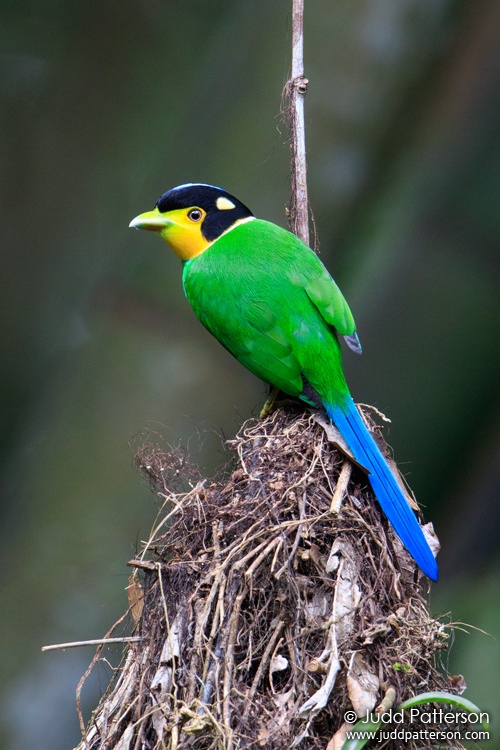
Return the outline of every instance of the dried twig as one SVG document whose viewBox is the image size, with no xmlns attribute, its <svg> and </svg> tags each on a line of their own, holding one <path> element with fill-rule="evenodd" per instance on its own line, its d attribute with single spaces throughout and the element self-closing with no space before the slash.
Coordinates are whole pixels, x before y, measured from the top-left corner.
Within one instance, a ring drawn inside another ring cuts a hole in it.
<svg viewBox="0 0 500 750">
<path fill-rule="evenodd" d="M 308 82 L 304 75 L 303 51 L 304 47 L 303 19 L 304 9 L 304 0 L 292 0 L 292 65 L 291 76 L 285 85 L 284 98 L 288 100 L 288 106 L 284 108 L 284 116 L 290 130 L 291 140 L 291 185 L 292 189 L 289 219 L 291 230 L 308 245 L 309 241 L 309 211 L 307 187 L 306 148 L 304 111 L 304 98 L 307 90 Z"/>
<path fill-rule="evenodd" d="M 121 637 L 109 638 L 95 639 L 48 645 L 41 648 L 41 651 L 62 650 L 69 648 L 72 648 L 86 646 L 107 645 L 117 643 L 132 643 L 141 641 L 140 637 L 129 636 L 131 637 Z"/>
</svg>

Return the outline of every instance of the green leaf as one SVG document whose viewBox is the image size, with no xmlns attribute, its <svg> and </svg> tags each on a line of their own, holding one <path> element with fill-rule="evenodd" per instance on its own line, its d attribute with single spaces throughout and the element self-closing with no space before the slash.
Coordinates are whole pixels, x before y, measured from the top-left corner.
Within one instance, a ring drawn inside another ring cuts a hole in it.
<svg viewBox="0 0 500 750">
<path fill-rule="evenodd" d="M 349 731 L 350 733 L 361 732 L 368 734 L 365 738 L 353 739 L 346 739 L 343 744 L 341 750 L 361 750 L 364 746 L 374 738 L 371 735 L 379 729 L 382 723 L 381 720 L 375 721 L 369 721 L 365 719 L 357 722 Z"/>
<path fill-rule="evenodd" d="M 435 691 L 437 692 L 429 692 L 420 694 L 405 701 L 399 706 L 400 710 L 413 707 L 419 705 L 430 703 L 442 703 L 452 705 L 462 709 L 470 713 L 475 713 L 479 714 L 483 713 L 480 708 L 465 698 L 450 693 Z M 482 722 L 482 725 L 486 731 L 489 731 L 489 726 L 487 722 Z"/>
<path fill-rule="evenodd" d="M 411 667 L 408 663 L 403 664 L 399 662 L 397 662 L 392 665 L 394 670 L 397 671 L 411 672 Z"/>
</svg>

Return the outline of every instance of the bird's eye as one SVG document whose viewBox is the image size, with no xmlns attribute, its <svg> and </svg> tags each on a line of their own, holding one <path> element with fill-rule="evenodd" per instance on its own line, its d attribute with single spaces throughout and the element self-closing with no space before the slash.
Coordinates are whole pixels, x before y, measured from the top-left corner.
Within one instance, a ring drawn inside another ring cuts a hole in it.
<svg viewBox="0 0 500 750">
<path fill-rule="evenodd" d="M 190 220 L 194 222 L 199 222 L 202 218 L 203 214 L 201 210 L 197 208 L 194 208 L 189 211 L 187 215 L 189 219 Z"/>
</svg>

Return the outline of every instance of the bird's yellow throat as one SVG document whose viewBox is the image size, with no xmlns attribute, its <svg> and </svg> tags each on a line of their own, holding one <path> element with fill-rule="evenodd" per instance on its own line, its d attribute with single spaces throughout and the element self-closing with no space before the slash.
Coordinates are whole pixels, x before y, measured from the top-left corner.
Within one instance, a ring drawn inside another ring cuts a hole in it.
<svg viewBox="0 0 500 750">
<path fill-rule="evenodd" d="M 156 208 L 151 211 L 139 215 L 131 222 L 130 227 L 157 232 L 181 260 L 186 261 L 198 256 L 211 244 L 202 234 L 201 227 L 205 212 L 200 208 L 200 217 L 196 222 L 189 218 L 190 209 L 177 209 L 163 214 Z"/>
</svg>

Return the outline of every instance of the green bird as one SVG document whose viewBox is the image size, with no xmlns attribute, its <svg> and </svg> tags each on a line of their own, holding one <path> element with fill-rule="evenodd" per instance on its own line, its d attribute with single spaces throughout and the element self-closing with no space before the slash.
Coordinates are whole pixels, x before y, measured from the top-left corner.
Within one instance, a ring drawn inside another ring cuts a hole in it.
<svg viewBox="0 0 500 750">
<path fill-rule="evenodd" d="M 438 580 L 438 567 L 415 515 L 381 452 L 367 428 L 350 394 L 344 375 L 338 334 L 344 337 L 349 347 L 360 354 L 361 349 L 353 316 L 339 288 L 315 253 L 292 233 L 272 223 L 256 218 L 244 204 L 221 188 L 201 183 L 190 183 L 175 187 L 162 195 L 153 210 L 137 216 L 129 226 L 157 232 L 183 262 L 183 288 L 196 316 L 230 353 L 254 374 L 276 388 L 313 406 L 323 408 L 342 435 L 357 461 L 366 468 L 371 485 L 381 507 L 402 542 L 423 572 L 432 580 Z"/>
</svg>

